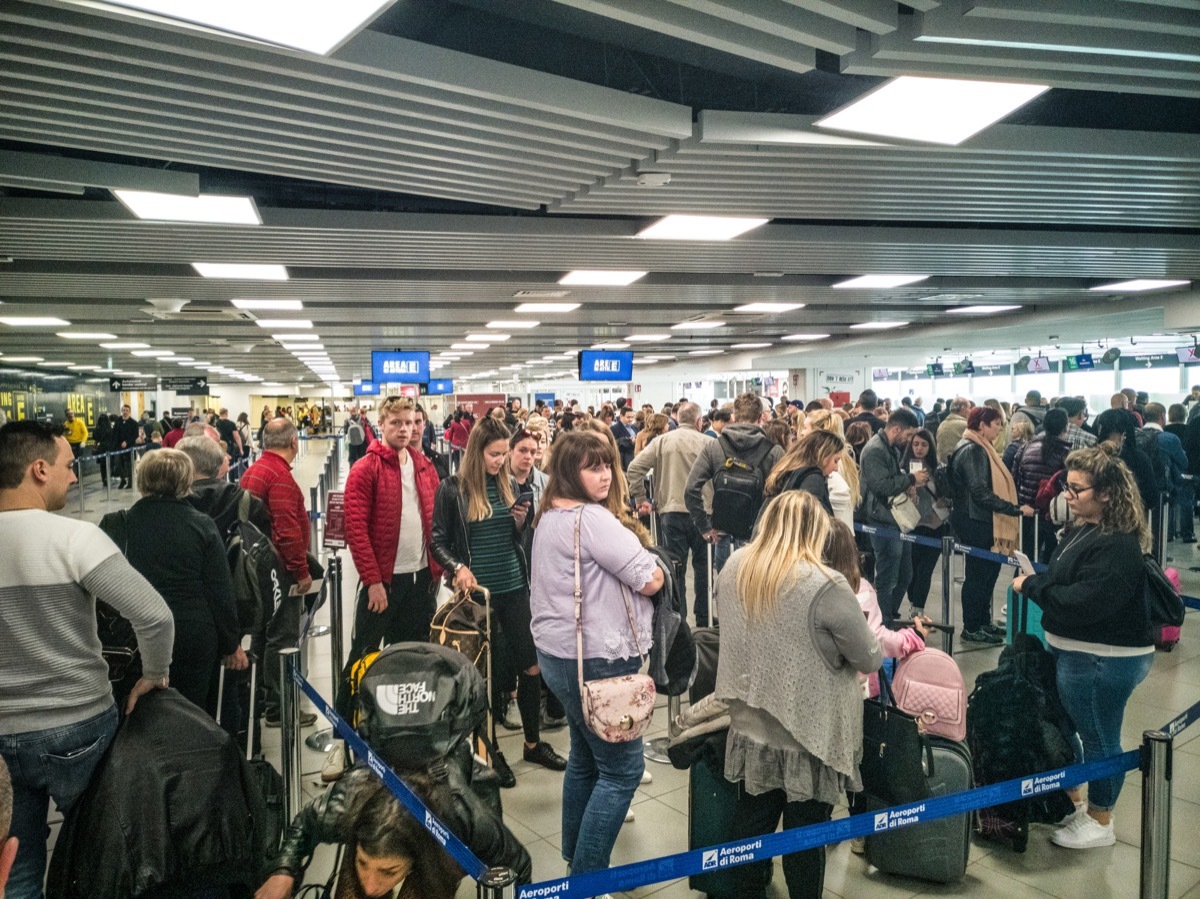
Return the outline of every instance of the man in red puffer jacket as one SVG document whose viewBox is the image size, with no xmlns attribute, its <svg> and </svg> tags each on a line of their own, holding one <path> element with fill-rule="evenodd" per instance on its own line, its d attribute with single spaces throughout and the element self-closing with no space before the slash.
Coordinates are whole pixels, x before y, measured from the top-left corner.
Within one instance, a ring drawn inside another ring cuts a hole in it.
<svg viewBox="0 0 1200 899">
<path fill-rule="evenodd" d="M 353 638 L 343 678 L 348 679 L 351 665 L 381 645 L 404 641 L 428 641 L 441 570 L 430 553 L 434 498 L 440 482 L 434 466 L 421 454 L 408 451 L 414 416 L 414 404 L 409 398 L 389 397 L 380 405 L 379 416 L 382 439 L 371 443 L 362 459 L 351 468 L 345 487 L 345 528 L 347 543 L 361 582 L 357 598 Z"/>
</svg>

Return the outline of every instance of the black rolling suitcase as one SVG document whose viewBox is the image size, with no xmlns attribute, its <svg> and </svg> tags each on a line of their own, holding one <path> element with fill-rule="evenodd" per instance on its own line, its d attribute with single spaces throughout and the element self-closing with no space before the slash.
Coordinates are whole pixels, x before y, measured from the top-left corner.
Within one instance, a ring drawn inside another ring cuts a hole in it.
<svg viewBox="0 0 1200 899">
<path fill-rule="evenodd" d="M 963 813 L 866 837 L 866 857 L 869 862 L 883 872 L 908 876 L 941 883 L 958 882 L 964 877 L 969 858 L 971 829 L 971 812 Z M 931 798 L 972 789 L 974 781 L 971 754 L 965 743 L 929 737 L 932 751 L 933 767 L 927 778 Z M 867 797 L 867 810 L 873 813 L 883 807 L 877 801 Z"/>
<path fill-rule="evenodd" d="M 287 824 L 283 782 L 280 773 L 261 754 L 255 755 L 256 711 L 255 707 L 257 659 L 251 654 L 248 699 L 248 724 L 246 734 L 246 757 L 254 780 L 266 809 L 264 845 L 269 857 L 279 849 Z M 219 668 L 219 680 L 216 724 L 220 725 L 225 683 L 225 666 Z"/>
</svg>

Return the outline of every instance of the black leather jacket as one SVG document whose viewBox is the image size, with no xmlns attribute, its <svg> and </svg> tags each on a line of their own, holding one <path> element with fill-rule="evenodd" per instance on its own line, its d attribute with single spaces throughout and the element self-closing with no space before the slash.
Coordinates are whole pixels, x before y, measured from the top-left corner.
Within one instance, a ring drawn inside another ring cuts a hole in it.
<svg viewBox="0 0 1200 899">
<path fill-rule="evenodd" d="M 1008 502 L 994 493 L 992 487 L 990 463 L 985 449 L 964 437 L 955 448 L 949 462 L 953 501 L 953 515 L 958 520 L 965 516 L 975 521 L 991 523 L 994 512 L 1017 517 L 1022 514 L 1019 506 Z"/>
<path fill-rule="evenodd" d="M 517 875 L 518 885 L 532 882 L 532 860 L 526 849 L 491 810 L 472 791 L 460 766 L 452 763 L 446 766 L 452 804 L 441 816 L 445 824 L 487 865 L 511 868 Z M 348 799 L 374 776 L 365 765 L 359 764 L 346 771 L 342 778 L 301 810 L 285 833 L 280 851 L 267 869 L 270 874 L 287 873 L 300 881 L 317 845 L 321 843 L 340 843 L 345 839 L 344 818 Z"/>
<path fill-rule="evenodd" d="M 432 551 L 435 559 L 445 572 L 447 581 L 452 583 L 456 566 L 461 563 L 470 569 L 471 561 L 468 526 L 469 522 L 468 501 L 459 488 L 459 479 L 457 475 L 442 481 L 436 493 L 432 525 Z M 529 579 L 529 567 L 521 531 L 514 530 L 513 542 L 524 577 Z M 519 489 L 516 481 L 511 480 L 513 495 L 518 495 Z M 526 527 L 530 527 L 531 521 L 527 516 Z"/>
</svg>

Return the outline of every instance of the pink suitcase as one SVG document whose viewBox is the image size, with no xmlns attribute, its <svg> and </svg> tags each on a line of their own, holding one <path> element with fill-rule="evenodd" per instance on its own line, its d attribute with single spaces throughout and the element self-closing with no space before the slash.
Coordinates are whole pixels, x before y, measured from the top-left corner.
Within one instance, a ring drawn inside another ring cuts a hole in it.
<svg viewBox="0 0 1200 899">
<path fill-rule="evenodd" d="M 898 662 L 893 677 L 892 684 L 897 706 L 903 711 L 916 717 L 926 733 L 954 741 L 963 741 L 966 737 L 966 692 L 963 677 L 954 659 L 941 650 L 929 647 L 906 657 Z"/>
</svg>

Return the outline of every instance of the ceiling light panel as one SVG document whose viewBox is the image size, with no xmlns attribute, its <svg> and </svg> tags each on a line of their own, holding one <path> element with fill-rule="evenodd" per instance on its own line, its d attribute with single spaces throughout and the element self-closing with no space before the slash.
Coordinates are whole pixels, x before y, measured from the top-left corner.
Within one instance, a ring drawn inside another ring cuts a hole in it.
<svg viewBox="0 0 1200 899">
<path fill-rule="evenodd" d="M 62 368 L 74 366 L 76 363 L 69 361 L 41 361 L 36 364 L 40 367 L 53 368 Z"/>
<path fill-rule="evenodd" d="M 688 355 L 697 356 L 709 356 L 723 354 L 723 350 L 713 348 L 715 349 L 702 349 L 690 351 Z"/>
<path fill-rule="evenodd" d="M 957 145 L 1008 115 L 1050 88 L 1044 85 L 903 76 L 892 80 L 842 109 L 816 122 L 817 127 L 948 145 Z"/>
<path fill-rule="evenodd" d="M 467 334 L 464 341 L 471 342 L 478 342 L 493 343 L 506 341 L 510 339 L 512 335 L 496 332 L 492 333 L 478 334 Z"/>
<path fill-rule="evenodd" d="M 785 341 L 808 341 L 826 339 L 831 335 L 824 333 L 793 333 L 795 334 L 784 335 L 781 339 Z"/>
<path fill-rule="evenodd" d="M 906 321 L 873 321 L 854 324 L 849 327 L 854 330 L 885 330 L 905 327 L 910 323 Z"/>
<path fill-rule="evenodd" d="M 303 302 L 298 299 L 265 299 L 240 298 L 231 300 L 232 305 L 237 308 L 245 310 L 282 311 L 299 311 L 303 309 Z"/>
<path fill-rule="evenodd" d="M 1089 290 L 1100 292 L 1135 292 L 1188 285 L 1191 281 L 1183 280 L 1169 280 L 1135 279 L 1131 280 L 1093 287 Z"/>
<path fill-rule="evenodd" d="M 458 350 L 482 350 L 490 347 L 490 343 L 476 342 L 463 342 L 451 344 L 451 349 Z"/>
<path fill-rule="evenodd" d="M 49 317 L 24 316 L 0 316 L 0 323 L 14 327 L 31 327 L 68 326 L 72 323 L 59 318 Z"/>
<path fill-rule="evenodd" d="M 173 351 L 149 349 L 132 351 L 132 355 L 136 357 L 155 358 L 160 358 L 171 357 L 175 355 Z"/>
<path fill-rule="evenodd" d="M 569 273 L 559 280 L 558 284 L 565 285 L 594 286 L 627 286 L 645 276 L 648 272 L 642 271 L 613 271 L 591 270 L 576 270 Z"/>
<path fill-rule="evenodd" d="M 44 357 L 34 356 L 7 356 L 3 358 L 5 363 L 38 363 L 44 361 Z"/>
<path fill-rule="evenodd" d="M 293 329 L 306 330 L 314 328 L 312 320 L 270 319 L 257 319 L 256 324 L 260 327 L 266 329 L 277 329 L 282 330 Z M 276 336 L 276 338 L 281 340 L 292 339 L 291 335 Z"/>
<path fill-rule="evenodd" d="M 619 350 L 626 349 L 631 345 L 626 342 L 607 342 L 605 343 L 599 343 L 592 345 L 591 349 L 602 350 Z"/>
<path fill-rule="evenodd" d="M 642 343 L 663 342 L 671 339 L 671 334 L 653 333 L 646 333 L 642 334 L 632 334 L 624 338 L 625 341 L 631 343 Z"/>
<path fill-rule="evenodd" d="M 893 288 L 919 282 L 927 279 L 929 275 L 865 275 L 833 284 L 833 289 L 880 289 Z"/>
<path fill-rule="evenodd" d="M 762 342 L 760 343 L 739 343 L 731 345 L 731 349 L 757 349 L 766 348 L 772 346 L 772 343 L 766 342 Z"/>
<path fill-rule="evenodd" d="M 321 340 L 320 336 L 316 334 L 287 333 L 271 334 L 274 340 L 282 342 L 289 342 L 293 343 L 302 342 L 317 341 Z"/>
<path fill-rule="evenodd" d="M 139 342 L 113 342 L 111 343 L 101 343 L 100 347 L 105 349 L 116 350 L 124 350 L 147 349 L 150 345 Z"/>
<path fill-rule="evenodd" d="M 112 192 L 136 217 L 144 220 L 251 225 L 261 225 L 261 220 L 252 198 L 243 196 L 201 195 L 192 197 L 174 194 L 120 189 Z"/>
<path fill-rule="evenodd" d="M 705 330 L 714 329 L 726 326 L 726 322 L 717 320 L 700 320 L 692 321 L 682 322 L 672 326 L 672 330 Z"/>
<path fill-rule="evenodd" d="M 1019 304 L 1017 305 L 977 305 L 956 307 L 946 310 L 948 314 L 979 315 L 983 315 L 1016 310 L 1022 308 Z"/>
<path fill-rule="evenodd" d="M 505 330 L 526 330 L 534 328 L 540 325 L 540 321 L 524 320 L 498 320 L 486 323 L 486 327 L 490 329 Z"/>
<path fill-rule="evenodd" d="M 56 336 L 70 340 L 115 340 L 117 335 L 101 332 L 57 332 Z"/>
<path fill-rule="evenodd" d="M 733 312 L 742 313 L 779 314 L 804 308 L 805 303 L 761 302 L 755 302 L 736 307 Z"/>
<path fill-rule="evenodd" d="M 202 276 L 208 278 L 254 280 L 269 280 L 284 281 L 288 280 L 288 274 L 285 266 L 268 264 L 212 263 L 197 262 L 192 264 L 194 269 Z"/>
<path fill-rule="evenodd" d="M 549 303 L 533 302 L 531 303 L 523 303 L 514 308 L 514 312 L 519 313 L 567 313 L 579 308 L 581 304 L 565 302 L 557 303 Z"/>
<path fill-rule="evenodd" d="M 769 219 L 759 218 L 722 217 L 689 215 L 669 215 L 639 232 L 636 237 L 642 239 L 710 241 L 723 241 L 731 239 L 767 223 Z"/>
</svg>

